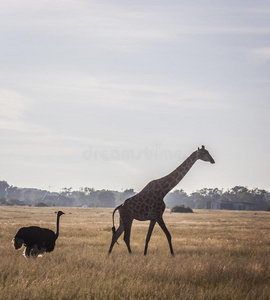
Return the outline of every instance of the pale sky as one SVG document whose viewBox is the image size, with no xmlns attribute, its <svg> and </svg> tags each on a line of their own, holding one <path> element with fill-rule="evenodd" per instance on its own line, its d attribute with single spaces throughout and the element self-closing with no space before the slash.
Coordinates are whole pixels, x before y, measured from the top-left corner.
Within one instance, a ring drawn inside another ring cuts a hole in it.
<svg viewBox="0 0 270 300">
<path fill-rule="evenodd" d="M 176 188 L 191 192 L 203 188 L 231 188 L 237 185 L 270 190 L 269 128 L 270 90 L 270 2 L 242 0 L 224 1 L 174 1 L 170 0 L 140 1 L 65 0 L 59 1 L 10 0 L 2 3 L 0 13 L 0 126 L 1 136 L 0 159 L 1 165 L 0 180 L 5 180 L 11 185 L 60 191 L 64 187 L 72 187 L 74 191 L 86 186 L 98 189 L 111 189 L 120 190 L 130 188 L 140 191 L 150 180 L 164 176 L 173 170 L 199 146 L 204 145 L 216 161 L 214 165 L 199 160 Z"/>
</svg>

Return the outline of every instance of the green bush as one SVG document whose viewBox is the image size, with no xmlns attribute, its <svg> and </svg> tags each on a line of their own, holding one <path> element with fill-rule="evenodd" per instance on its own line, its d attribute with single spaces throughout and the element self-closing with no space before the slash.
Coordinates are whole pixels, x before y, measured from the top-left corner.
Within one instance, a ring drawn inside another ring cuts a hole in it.
<svg viewBox="0 0 270 300">
<path fill-rule="evenodd" d="M 193 213 L 193 211 L 190 207 L 186 207 L 183 205 L 177 205 L 171 208 L 171 212 L 184 213 Z"/>
</svg>

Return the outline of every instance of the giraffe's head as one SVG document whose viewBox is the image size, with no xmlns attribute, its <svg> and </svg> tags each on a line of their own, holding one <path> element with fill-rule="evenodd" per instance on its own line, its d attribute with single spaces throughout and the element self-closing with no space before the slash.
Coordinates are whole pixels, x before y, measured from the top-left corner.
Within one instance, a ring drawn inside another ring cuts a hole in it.
<svg viewBox="0 0 270 300">
<path fill-rule="evenodd" d="M 203 145 L 201 149 L 199 148 L 198 147 L 197 154 L 198 159 L 200 159 L 204 161 L 208 161 L 212 164 L 216 163 L 215 162 L 211 155 L 209 153 L 205 148 Z"/>
</svg>

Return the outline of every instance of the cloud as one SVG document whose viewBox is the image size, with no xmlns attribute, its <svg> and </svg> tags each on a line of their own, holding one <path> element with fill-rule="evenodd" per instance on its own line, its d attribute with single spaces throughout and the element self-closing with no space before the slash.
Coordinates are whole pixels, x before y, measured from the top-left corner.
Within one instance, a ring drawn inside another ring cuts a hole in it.
<svg viewBox="0 0 270 300">
<path fill-rule="evenodd" d="M 250 55 L 254 62 L 258 64 L 264 64 L 270 61 L 270 47 L 260 47 L 262 48 L 257 48 L 253 49 L 250 51 Z"/>
<path fill-rule="evenodd" d="M 230 23 L 228 16 L 235 13 L 229 5 L 210 4 L 206 0 L 204 5 L 193 6 L 188 3 L 178 4 L 170 1 L 165 5 L 159 0 L 154 5 L 143 2 L 136 5 L 131 2 L 93 1 L 60 1 L 56 4 L 52 1 L 37 2 L 28 0 L 23 2 L 17 1 L 8 1 L 2 8 L 0 25 L 11 39 L 13 43 L 20 36 L 24 37 L 14 46 L 17 48 L 30 46 L 24 51 L 35 56 L 40 52 L 42 57 L 47 56 L 51 48 L 55 51 L 49 54 L 54 57 L 55 53 L 65 54 L 69 53 L 73 54 L 76 49 L 81 49 L 80 53 L 90 53 L 94 51 L 101 51 L 112 54 L 117 53 L 129 54 L 151 52 L 157 44 L 167 45 L 171 43 L 179 43 L 189 35 L 250 34 L 270 34 L 270 27 L 261 22 L 257 24 L 239 23 L 237 17 Z M 249 7 L 237 6 L 237 16 L 242 16 L 246 13 L 252 13 Z M 209 12 L 205 13 L 208 8 Z M 222 14 L 219 19 L 221 10 Z"/>
<path fill-rule="evenodd" d="M 34 136 L 45 133 L 45 128 L 40 124 L 36 122 L 31 119 L 31 115 L 36 112 L 34 111 L 35 105 L 34 100 L 27 96 L 9 89 L 0 89 L 0 108 L 1 106 L 0 115 L 0 128 L 7 137 L 8 135 L 11 139 L 11 136 L 19 136 L 23 133 L 28 134 Z M 9 133 L 13 130 L 13 135 Z"/>
<path fill-rule="evenodd" d="M 180 33 L 185 34 L 260 34 L 258 35 L 266 34 L 270 34 L 270 27 L 264 27 L 256 26 L 252 27 L 248 26 L 222 26 L 216 25 L 218 26 L 192 26 L 182 29 L 180 29 Z"/>
<path fill-rule="evenodd" d="M 134 113 L 139 112 L 153 113 L 154 112 L 162 114 L 175 111 L 175 109 L 188 110 L 222 110 L 230 108 L 230 104 L 225 93 L 210 85 L 206 86 L 201 84 L 186 82 L 179 84 L 161 82 L 156 77 L 142 79 L 134 75 L 117 75 L 111 76 L 102 74 L 94 76 L 76 73 L 77 74 L 65 74 L 61 72 L 57 72 L 48 79 L 44 77 L 44 85 L 40 96 L 38 100 L 47 103 L 43 110 L 49 115 L 54 114 L 49 108 L 54 106 L 54 110 L 60 110 L 63 118 L 65 114 L 76 116 L 87 116 L 90 112 L 94 111 L 98 114 L 103 115 L 105 111 L 109 110 L 113 113 L 118 115 L 122 113 L 130 112 Z M 54 95 L 53 99 L 50 95 Z M 57 94 L 54 93 L 57 89 Z"/>
<path fill-rule="evenodd" d="M 223 110 L 231 107 L 226 94 L 211 86 L 206 87 L 199 84 L 186 82 L 181 85 L 177 85 L 166 83 L 161 83 L 153 79 L 141 82 L 137 79 L 126 76 L 125 78 L 120 76 L 108 77 L 96 78 L 89 77 L 78 81 L 78 87 L 85 88 L 83 91 L 87 90 L 88 97 L 92 99 L 95 106 L 108 107 L 115 110 L 138 111 L 153 112 L 153 108 L 159 108 L 160 113 L 172 112 L 176 109 L 196 110 L 200 109 L 205 110 Z M 99 101 L 94 100 L 99 98 Z"/>
<path fill-rule="evenodd" d="M 31 102 L 30 99 L 17 93 L 10 90 L 4 89 L 0 89 L 0 104 L 1 108 L 0 113 L 0 129 L 16 130 L 20 131 L 26 129 L 25 117 L 25 113 L 26 113 Z"/>
<path fill-rule="evenodd" d="M 106 1 L 91 2 L 77 1 L 71 1 L 63 2 L 56 6 L 54 1 L 46 1 L 47 5 L 37 3 L 33 1 L 26 1 L 23 5 L 19 2 L 15 5 L 16 1 L 11 1 L 12 5 L 6 4 L 2 11 L 3 18 L 0 22 L 7 32 L 14 34 L 21 34 L 28 36 L 27 41 L 36 40 L 38 35 L 40 42 L 45 39 L 56 46 L 59 42 L 66 45 L 73 46 L 79 43 L 91 48 L 101 48 L 113 51 L 133 53 L 140 52 L 153 43 L 167 41 L 172 38 L 172 33 L 164 23 L 162 17 L 159 12 L 155 12 L 149 11 L 149 7 L 134 7 L 131 5 L 123 5 Z"/>
</svg>

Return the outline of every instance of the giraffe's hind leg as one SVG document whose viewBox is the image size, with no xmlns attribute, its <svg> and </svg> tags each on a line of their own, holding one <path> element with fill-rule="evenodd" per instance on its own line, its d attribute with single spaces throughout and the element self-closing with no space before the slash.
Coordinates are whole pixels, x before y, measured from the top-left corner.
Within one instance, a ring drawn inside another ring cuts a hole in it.
<svg viewBox="0 0 270 300">
<path fill-rule="evenodd" d="M 124 230 L 124 228 L 122 223 L 120 220 L 120 224 L 119 227 L 113 235 L 111 244 L 109 250 L 109 254 L 110 254 L 114 245 L 117 241 L 119 237 L 120 237 Z"/>
<path fill-rule="evenodd" d="M 163 220 L 163 218 L 162 218 L 158 220 L 157 219 L 158 224 L 159 224 L 163 231 L 166 235 L 169 245 L 171 254 L 174 255 L 173 249 L 171 241 L 171 236 Z"/>
<path fill-rule="evenodd" d="M 132 252 L 130 246 L 130 237 L 132 222 L 134 220 L 129 220 L 124 222 L 124 240 L 128 249 L 129 253 L 131 253 Z"/>
<path fill-rule="evenodd" d="M 148 254 L 147 253 L 148 244 L 150 240 L 154 226 L 155 226 L 156 222 L 155 220 L 151 220 L 148 231 L 145 245 L 144 255 Z"/>
</svg>

